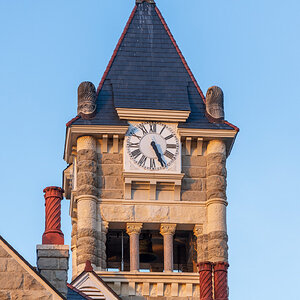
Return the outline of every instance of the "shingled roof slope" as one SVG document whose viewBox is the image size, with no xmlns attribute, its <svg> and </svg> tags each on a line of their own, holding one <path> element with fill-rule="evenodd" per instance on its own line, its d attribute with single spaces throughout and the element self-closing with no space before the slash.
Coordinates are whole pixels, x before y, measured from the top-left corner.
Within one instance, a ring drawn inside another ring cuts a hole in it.
<svg viewBox="0 0 300 300">
<path fill-rule="evenodd" d="M 136 5 L 128 21 L 98 88 L 97 109 L 96 115 L 92 120 L 77 119 L 72 123 L 78 125 L 84 124 L 99 125 L 126 125 L 127 123 L 119 119 L 115 108 L 127 108 L 173 110 L 192 111 L 186 123 L 181 123 L 178 127 L 193 128 L 222 129 L 234 129 L 226 124 L 211 124 L 205 116 L 205 100 L 201 90 L 186 63 L 158 8 L 153 4 L 145 2 Z"/>
</svg>

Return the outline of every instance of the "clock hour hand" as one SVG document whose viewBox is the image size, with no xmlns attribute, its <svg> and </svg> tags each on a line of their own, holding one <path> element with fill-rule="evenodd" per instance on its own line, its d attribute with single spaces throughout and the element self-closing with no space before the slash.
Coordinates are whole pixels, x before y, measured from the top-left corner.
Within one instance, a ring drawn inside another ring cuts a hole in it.
<svg viewBox="0 0 300 300">
<path fill-rule="evenodd" d="M 155 152 L 156 156 L 157 156 L 158 160 L 162 166 L 163 167 L 165 166 L 165 162 L 163 161 L 160 153 L 154 141 L 152 141 L 151 144 L 152 147 Z"/>
</svg>

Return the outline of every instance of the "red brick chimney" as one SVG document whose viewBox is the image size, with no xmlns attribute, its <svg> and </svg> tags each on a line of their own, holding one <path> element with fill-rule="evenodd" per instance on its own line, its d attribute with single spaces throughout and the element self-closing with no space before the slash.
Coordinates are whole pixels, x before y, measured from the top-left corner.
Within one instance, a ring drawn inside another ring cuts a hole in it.
<svg viewBox="0 0 300 300">
<path fill-rule="evenodd" d="M 42 245 L 37 245 L 37 266 L 40 273 L 59 291 L 66 297 L 67 293 L 67 278 L 69 254 L 69 246 L 64 245 L 64 236 L 61 230 L 61 201 L 63 198 L 63 190 L 59 187 L 52 187 L 44 188 L 45 206 L 45 231 L 42 238 Z"/>
<path fill-rule="evenodd" d="M 59 187 L 52 186 L 44 189 L 43 191 L 45 194 L 44 196 L 45 200 L 45 231 L 42 238 L 42 244 L 63 245 L 64 243 L 64 236 L 61 230 L 61 201 L 63 198 L 63 190 Z"/>
</svg>

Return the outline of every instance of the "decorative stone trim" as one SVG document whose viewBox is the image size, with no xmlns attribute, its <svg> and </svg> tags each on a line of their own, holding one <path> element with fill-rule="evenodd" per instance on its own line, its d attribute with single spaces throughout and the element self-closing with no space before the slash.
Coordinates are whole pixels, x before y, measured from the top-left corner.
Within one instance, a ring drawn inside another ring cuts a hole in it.
<svg viewBox="0 0 300 300">
<path fill-rule="evenodd" d="M 193 231 L 195 236 L 198 238 L 203 234 L 203 226 L 202 224 L 200 225 L 195 225 L 194 229 Z"/>
<path fill-rule="evenodd" d="M 182 128 L 178 128 L 178 133 L 179 131 L 180 136 L 185 137 L 189 136 L 192 137 L 214 138 L 233 138 L 236 136 L 237 132 L 238 131 L 232 130 L 222 130 L 202 129 Z"/>
<path fill-rule="evenodd" d="M 162 110 L 144 109 L 140 109 L 120 108 L 116 108 L 118 115 L 120 119 L 133 120 L 144 120 L 157 121 L 178 122 L 185 122 L 189 116 L 190 112 L 190 111 L 168 110 Z"/>
<path fill-rule="evenodd" d="M 215 198 L 211 199 L 207 201 L 206 202 L 206 206 L 208 207 L 209 205 L 216 204 L 222 204 L 226 206 L 228 206 L 228 202 L 225 200 L 221 198 Z"/>
<path fill-rule="evenodd" d="M 98 197 L 97 197 L 93 195 L 79 195 L 81 196 L 76 196 L 75 200 L 76 202 L 83 201 L 92 201 L 96 203 L 98 202 Z"/>
<path fill-rule="evenodd" d="M 135 234 L 140 234 L 141 230 L 143 226 L 143 223 L 127 223 L 126 226 L 126 231 L 128 235 Z"/>
<path fill-rule="evenodd" d="M 178 225 L 174 224 L 161 224 L 160 229 L 160 234 L 164 236 L 165 235 L 173 235 L 175 234 L 176 226 Z"/>
</svg>

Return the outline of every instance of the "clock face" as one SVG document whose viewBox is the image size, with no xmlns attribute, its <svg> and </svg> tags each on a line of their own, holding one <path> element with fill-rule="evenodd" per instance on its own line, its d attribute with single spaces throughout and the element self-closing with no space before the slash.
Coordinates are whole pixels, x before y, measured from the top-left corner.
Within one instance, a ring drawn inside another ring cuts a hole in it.
<svg viewBox="0 0 300 300">
<path fill-rule="evenodd" d="M 156 170 L 167 169 L 177 158 L 179 151 L 179 142 L 176 135 L 172 129 L 165 124 L 150 122 L 148 123 L 141 123 L 131 128 L 128 134 L 127 145 L 126 145 L 128 153 L 132 161 L 139 166 L 147 170 Z"/>
</svg>

